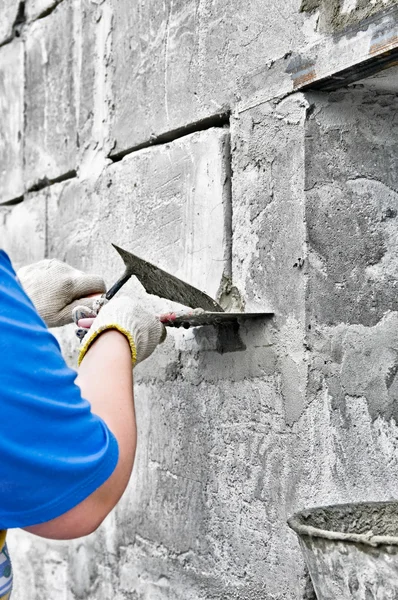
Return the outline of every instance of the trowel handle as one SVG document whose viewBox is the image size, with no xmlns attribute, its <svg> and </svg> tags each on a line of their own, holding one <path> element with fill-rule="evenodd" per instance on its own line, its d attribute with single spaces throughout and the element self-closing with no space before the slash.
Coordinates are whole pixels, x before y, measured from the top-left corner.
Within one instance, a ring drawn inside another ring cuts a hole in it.
<svg viewBox="0 0 398 600">
<path fill-rule="evenodd" d="M 106 300 L 108 300 L 112 299 L 115 295 L 127 281 L 131 278 L 132 274 L 126 271 L 109 290 L 104 295 Z"/>
</svg>

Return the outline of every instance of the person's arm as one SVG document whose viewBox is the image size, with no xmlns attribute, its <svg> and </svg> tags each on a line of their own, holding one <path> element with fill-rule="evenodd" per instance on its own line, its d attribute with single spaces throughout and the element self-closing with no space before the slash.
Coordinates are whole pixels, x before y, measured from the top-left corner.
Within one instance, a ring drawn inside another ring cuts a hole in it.
<svg viewBox="0 0 398 600">
<path fill-rule="evenodd" d="M 5 459 L 0 466 L 0 477 L 4 486 L 0 489 L 0 528 L 20 527 L 43 537 L 65 539 L 80 537 L 94 531 L 118 501 L 127 485 L 133 466 L 136 442 L 132 367 L 147 357 L 164 338 L 165 330 L 159 320 L 128 298 L 115 298 L 101 309 L 81 346 L 78 375 L 68 368 L 60 353 L 59 345 L 46 328 L 17 282 L 7 256 L 0 251 L 0 348 L 3 357 L 2 374 L 0 381 L 0 406 L 5 416 L 0 424 L 0 451 Z M 43 316 L 51 315 L 52 324 L 57 325 L 68 320 L 67 309 L 77 305 L 77 288 L 91 296 L 92 289 L 83 281 L 85 275 L 72 269 L 59 269 L 57 261 L 42 262 L 36 279 L 34 266 L 29 268 L 30 280 L 20 277 L 26 291 L 34 297 Z M 41 293 L 46 289 L 44 276 L 52 281 L 52 292 L 44 298 Z M 94 312 L 85 307 L 90 315 Z"/>
<path fill-rule="evenodd" d="M 98 527 L 120 499 L 128 483 L 133 466 L 136 446 L 136 427 L 133 396 L 133 382 L 130 345 L 124 335 L 115 330 L 108 330 L 96 339 L 81 364 L 76 382 L 81 389 L 82 395 L 90 401 L 93 413 L 101 417 L 115 436 L 119 446 L 119 459 L 115 470 L 106 482 L 82 502 L 68 512 L 53 520 L 39 525 L 25 527 L 27 531 L 46 538 L 57 539 L 71 539 L 90 534 Z"/>
</svg>

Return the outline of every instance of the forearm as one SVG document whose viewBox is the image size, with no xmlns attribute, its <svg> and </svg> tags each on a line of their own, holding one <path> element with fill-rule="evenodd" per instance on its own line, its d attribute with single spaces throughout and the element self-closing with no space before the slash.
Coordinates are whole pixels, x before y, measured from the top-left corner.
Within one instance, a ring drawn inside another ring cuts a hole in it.
<svg viewBox="0 0 398 600">
<path fill-rule="evenodd" d="M 89 534 L 98 526 L 119 500 L 128 483 L 133 466 L 136 446 L 136 427 L 133 396 L 133 382 L 130 346 L 124 335 L 114 330 L 109 330 L 100 335 L 90 348 L 79 369 L 77 383 L 81 387 L 82 396 L 91 403 L 92 412 L 102 418 L 117 439 L 119 448 L 119 458 L 116 468 L 107 481 L 81 503 L 60 517 L 42 524 L 25 528 L 30 532 L 44 537 L 56 539 L 67 539 Z"/>
<path fill-rule="evenodd" d="M 108 330 L 101 334 L 93 344 L 80 366 L 76 382 L 80 387 L 83 397 L 89 400 L 92 408 L 92 412 L 102 418 L 117 439 L 119 448 L 119 458 L 117 466 L 113 474 L 97 492 L 105 497 L 110 493 L 110 501 L 115 505 L 126 488 L 133 468 L 136 446 L 136 425 L 133 392 L 133 377 L 130 346 L 124 335 L 115 330 Z"/>
</svg>

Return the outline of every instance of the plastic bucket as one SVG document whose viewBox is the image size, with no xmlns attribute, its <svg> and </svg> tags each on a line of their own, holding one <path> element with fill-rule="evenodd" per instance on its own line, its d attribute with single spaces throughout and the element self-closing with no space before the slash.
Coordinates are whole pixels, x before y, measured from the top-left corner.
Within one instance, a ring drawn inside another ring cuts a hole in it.
<svg viewBox="0 0 398 600">
<path fill-rule="evenodd" d="M 398 501 L 390 502 L 346 504 L 309 509 L 296 514 L 288 521 L 289 526 L 298 534 L 300 542 L 318 600 L 398 600 Z"/>
</svg>

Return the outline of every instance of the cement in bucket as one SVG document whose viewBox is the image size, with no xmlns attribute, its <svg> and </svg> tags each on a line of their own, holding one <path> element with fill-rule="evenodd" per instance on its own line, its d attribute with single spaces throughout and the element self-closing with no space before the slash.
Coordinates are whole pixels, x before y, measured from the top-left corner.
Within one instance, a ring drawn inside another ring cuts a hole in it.
<svg viewBox="0 0 398 600">
<path fill-rule="evenodd" d="M 362 503 L 339 505 L 309 509 L 296 514 L 288 521 L 289 526 L 298 534 L 300 542 L 318 600 L 398 600 L 398 501 L 377 503 Z"/>
</svg>

